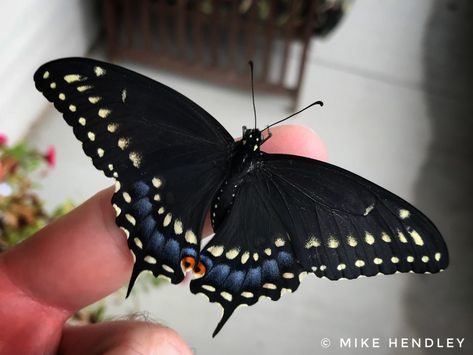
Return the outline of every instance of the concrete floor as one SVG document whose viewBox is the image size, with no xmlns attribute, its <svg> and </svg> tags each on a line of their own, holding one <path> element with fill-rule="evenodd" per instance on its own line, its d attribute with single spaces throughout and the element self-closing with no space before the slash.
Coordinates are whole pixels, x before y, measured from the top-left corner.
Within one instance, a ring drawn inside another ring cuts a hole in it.
<svg viewBox="0 0 473 355">
<path fill-rule="evenodd" d="M 330 38 L 315 42 L 311 52 L 301 99 L 301 106 L 317 99 L 323 100 L 326 106 L 306 112 L 292 122 L 313 127 L 326 142 L 331 162 L 344 167 L 384 186 L 410 201 L 432 218 L 444 234 L 451 253 L 451 266 L 443 273 L 436 275 L 399 275 L 335 282 L 308 276 L 297 292 L 276 302 L 263 302 L 236 313 L 215 340 L 210 336 L 221 314 L 217 307 L 187 291 L 186 287 L 166 286 L 112 306 L 114 316 L 124 315 L 129 309 L 140 310 L 178 330 L 199 354 L 271 354 L 358 353 L 395 354 L 400 352 L 413 354 L 450 353 L 447 349 L 398 349 L 386 346 L 387 339 L 397 337 L 434 338 L 465 337 L 462 353 L 473 353 L 473 297 L 471 255 L 473 244 L 470 234 L 473 227 L 471 196 L 473 176 L 472 155 L 473 104 L 471 96 L 473 52 L 471 47 L 473 2 L 420 0 L 413 2 L 358 0 L 342 24 Z M 67 126 L 55 111 L 50 109 L 29 137 L 39 146 L 54 144 L 58 151 L 58 165 L 43 184 L 43 195 L 50 207 L 67 198 L 80 202 L 111 183 L 93 168 Z M 221 121 L 232 134 L 239 135 L 242 125 L 251 121 L 252 111 L 249 92 L 234 91 L 130 64 L 133 68 L 169 85 L 193 99 Z M 258 94 L 257 103 L 261 127 L 285 115 L 289 100 Z M 338 344 L 340 337 L 381 338 L 381 349 L 340 349 Z M 319 343 L 325 336 L 334 342 L 330 349 L 323 349 Z"/>
</svg>

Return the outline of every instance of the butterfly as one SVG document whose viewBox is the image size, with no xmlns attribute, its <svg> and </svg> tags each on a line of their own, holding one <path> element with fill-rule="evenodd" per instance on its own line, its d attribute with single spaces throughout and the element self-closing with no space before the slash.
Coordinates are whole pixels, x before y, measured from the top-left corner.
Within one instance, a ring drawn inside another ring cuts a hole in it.
<svg viewBox="0 0 473 355">
<path fill-rule="evenodd" d="M 270 137 L 257 128 L 243 130 L 243 137 L 237 142 L 215 118 L 185 96 L 158 82 L 117 65 L 84 58 L 66 58 L 52 61 L 41 66 L 34 75 L 35 86 L 63 115 L 95 167 L 116 180 L 112 203 L 116 213 L 116 223 L 125 233 L 135 261 L 129 286 L 128 295 L 139 273 L 146 270 L 175 284 L 180 283 L 188 272 L 194 273 L 189 289 L 196 294 L 201 293 L 223 307 L 223 315 L 213 334 L 218 333 L 237 307 L 253 305 L 263 298 L 277 300 L 285 293 L 294 292 L 308 273 L 334 280 L 400 272 L 437 273 L 448 266 L 447 247 L 439 231 L 426 216 L 406 201 L 381 187 L 351 172 L 324 162 L 292 155 L 263 153 L 260 148 Z M 201 249 L 203 225 L 209 210 L 215 236 Z"/>
</svg>

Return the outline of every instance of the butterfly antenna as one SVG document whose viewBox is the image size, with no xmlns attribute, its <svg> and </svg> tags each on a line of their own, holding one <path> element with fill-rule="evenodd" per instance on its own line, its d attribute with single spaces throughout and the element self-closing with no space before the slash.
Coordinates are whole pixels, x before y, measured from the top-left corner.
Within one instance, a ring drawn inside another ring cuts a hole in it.
<svg viewBox="0 0 473 355">
<path fill-rule="evenodd" d="M 322 106 L 324 105 L 322 101 L 317 101 L 300 110 L 292 114 L 287 117 L 276 122 L 266 127 L 266 129 L 268 129 L 273 126 L 287 120 L 292 117 L 302 112 L 315 105 L 319 105 Z"/>
<path fill-rule="evenodd" d="M 254 112 L 255 124 L 255 129 L 257 128 L 257 124 L 256 109 L 255 104 L 254 85 L 254 67 L 253 62 L 251 59 L 248 63 L 250 67 L 251 76 L 251 80 L 252 98 Z"/>
</svg>

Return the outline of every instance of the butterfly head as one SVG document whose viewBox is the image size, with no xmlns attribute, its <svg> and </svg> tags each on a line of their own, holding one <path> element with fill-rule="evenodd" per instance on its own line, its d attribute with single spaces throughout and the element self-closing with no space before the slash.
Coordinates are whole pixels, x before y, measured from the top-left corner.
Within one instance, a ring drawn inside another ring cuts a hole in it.
<svg viewBox="0 0 473 355">
<path fill-rule="evenodd" d="M 244 125 L 243 128 L 243 136 L 241 142 L 246 151 L 247 150 L 254 152 L 258 152 L 262 143 L 264 142 L 264 138 L 261 131 L 257 128 L 253 129 L 247 129 Z"/>
</svg>

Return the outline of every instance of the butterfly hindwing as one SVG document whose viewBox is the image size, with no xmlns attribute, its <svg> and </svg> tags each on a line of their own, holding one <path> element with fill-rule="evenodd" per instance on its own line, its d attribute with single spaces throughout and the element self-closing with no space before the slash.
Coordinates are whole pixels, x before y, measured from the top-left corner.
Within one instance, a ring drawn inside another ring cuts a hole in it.
<svg viewBox="0 0 473 355">
<path fill-rule="evenodd" d="M 128 235 L 128 244 L 137 258 L 130 286 L 141 270 L 146 270 L 170 278 L 173 283 L 180 282 L 184 275 L 181 269 L 181 260 L 186 257 L 197 259 L 200 246 L 200 236 L 206 212 L 210 206 L 211 200 L 226 174 L 226 164 L 233 139 L 215 119 L 192 101 L 168 87 L 139 74 L 111 64 L 83 58 L 65 58 L 46 63 L 34 75 L 36 86 L 63 115 L 96 167 L 117 180 L 117 188 L 112 200 L 117 214 L 117 223 Z"/>
</svg>

